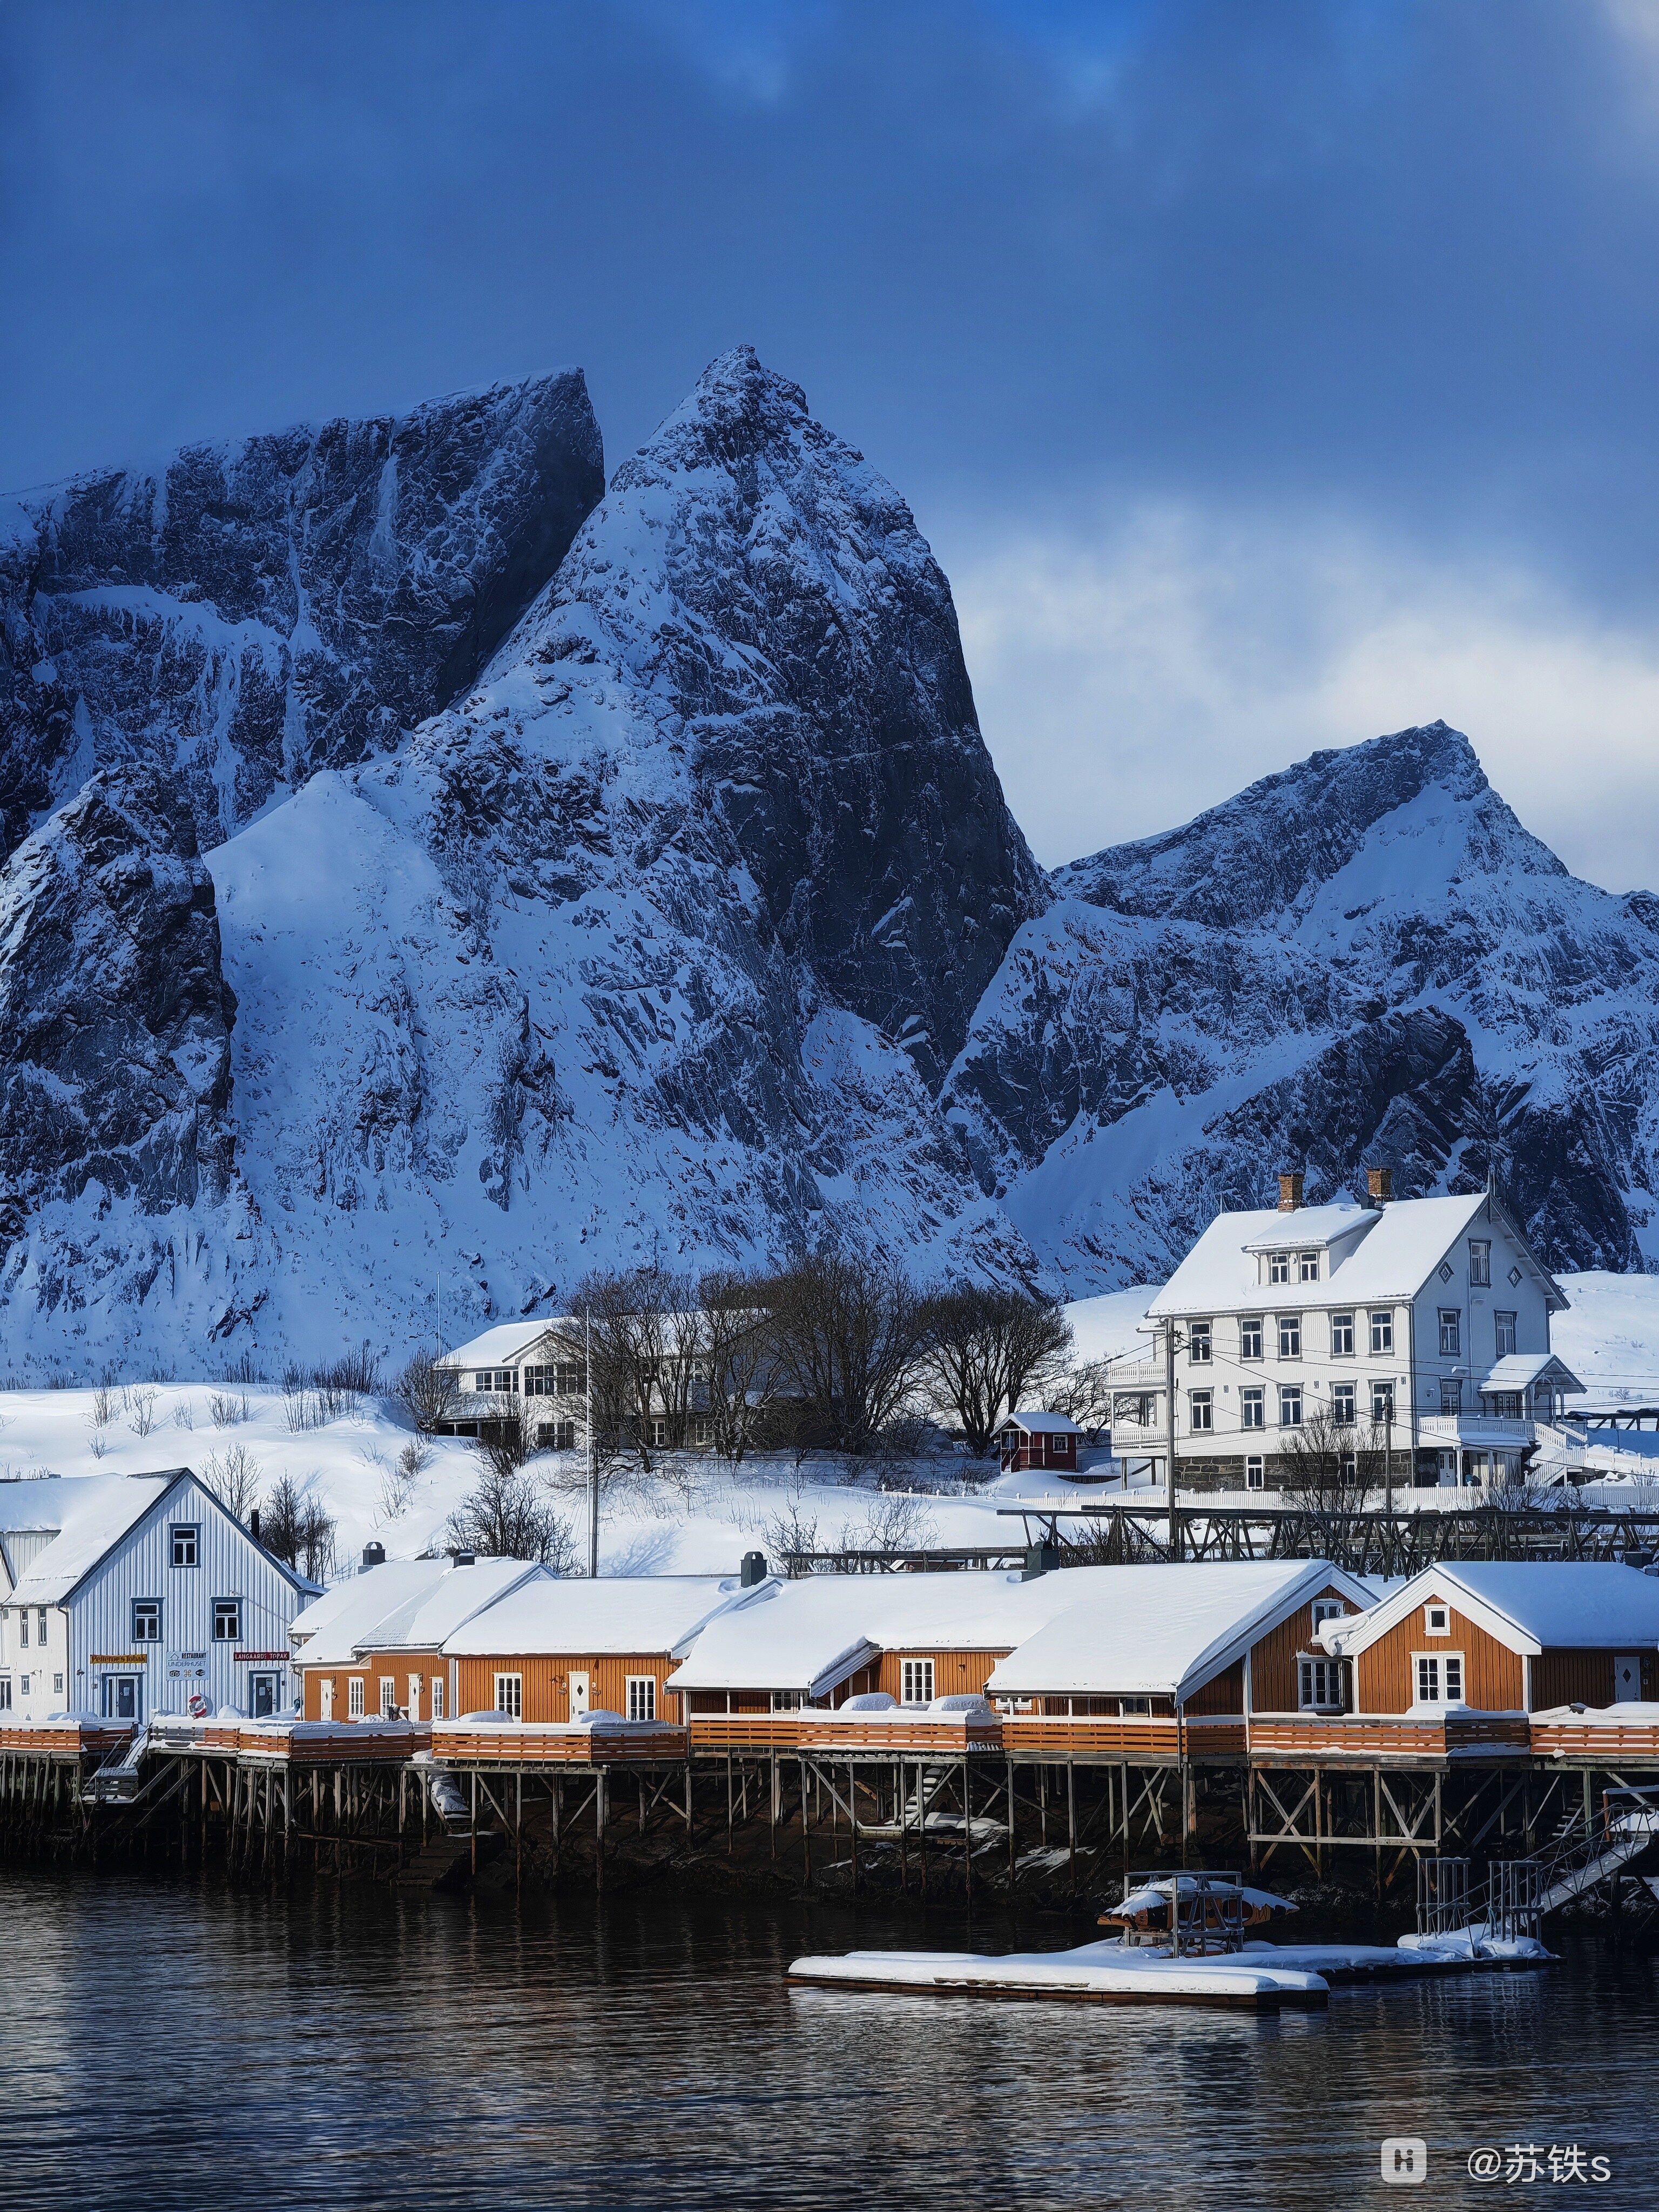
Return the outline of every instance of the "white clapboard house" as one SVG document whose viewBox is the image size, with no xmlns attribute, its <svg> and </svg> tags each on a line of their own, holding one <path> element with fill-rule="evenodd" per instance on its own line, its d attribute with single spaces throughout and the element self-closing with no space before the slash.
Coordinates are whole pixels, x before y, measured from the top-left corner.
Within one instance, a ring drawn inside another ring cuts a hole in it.
<svg viewBox="0 0 1659 2212">
<path fill-rule="evenodd" d="M 468 1342 L 443 1353 L 434 1364 L 454 1379 L 454 1397 L 447 1417 L 437 1425 L 439 1433 L 489 1439 L 506 1419 L 517 1418 L 538 1448 L 573 1449 L 585 1441 L 586 1370 L 580 1352 L 581 1323 L 568 1317 L 546 1316 L 495 1326 Z"/>
<path fill-rule="evenodd" d="M 1370 1202 L 1304 1205 L 1301 1175 L 1283 1176 L 1279 1208 L 1219 1214 L 1148 1307 L 1154 1357 L 1133 1368 L 1113 1364 L 1114 1422 L 1119 1450 L 1164 1457 L 1168 1411 L 1166 1344 L 1173 1332 L 1176 1460 L 1182 1486 L 1276 1490 L 1291 1438 L 1322 1410 L 1340 1429 L 1373 1431 L 1389 1443 L 1401 1486 L 1451 1486 L 1504 1481 L 1560 1414 L 1563 1396 L 1583 1387 L 1551 1349 L 1551 1317 L 1569 1303 L 1512 1218 L 1492 1193 L 1392 1201 L 1387 1170 L 1370 1171 Z"/>
<path fill-rule="evenodd" d="M 155 1713 L 216 1711 L 227 1706 L 254 1717 L 283 1710 L 298 1689 L 289 1648 L 289 1626 L 316 1588 L 265 1551 L 188 1468 L 148 1475 L 43 1479 L 0 1484 L 0 1717 L 14 1723 L 67 1711 L 141 1723 Z"/>
</svg>

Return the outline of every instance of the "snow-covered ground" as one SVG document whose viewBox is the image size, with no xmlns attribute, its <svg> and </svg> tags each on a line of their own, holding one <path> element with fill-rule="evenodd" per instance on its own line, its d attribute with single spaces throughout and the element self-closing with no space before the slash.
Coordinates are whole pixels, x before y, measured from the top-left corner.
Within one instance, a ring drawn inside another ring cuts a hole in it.
<svg viewBox="0 0 1659 2212">
<path fill-rule="evenodd" d="M 0 1478 L 149 1473 L 187 1464 L 241 1506 L 263 1502 L 284 1475 L 336 1521 L 338 1569 L 347 1572 L 370 1540 L 381 1541 L 391 1557 L 413 1557 L 442 1543 L 449 1518 L 477 1485 L 480 1469 L 475 1450 L 463 1440 L 418 1438 L 393 1401 L 370 1398 L 317 1427 L 291 1427 L 289 1400 L 279 1387 L 203 1382 L 0 1393 Z M 1003 1510 L 1021 1502 L 1066 1503 L 1119 1492 L 1035 1474 L 995 1476 L 976 1486 L 968 1463 L 946 1455 L 890 1468 L 779 1455 L 732 1470 L 713 1459 L 688 1458 L 667 1477 L 620 1476 L 606 1484 L 601 1507 L 601 1571 L 614 1574 L 732 1572 L 745 1551 L 893 1545 L 1000 1545 L 1023 1535 Z M 1563 1279 L 1572 1307 L 1555 1322 L 1555 1343 L 1595 1403 L 1659 1403 L 1659 1279 L 1589 1274 Z M 1133 1354 L 1149 1340 L 1136 1334 L 1152 1291 L 1145 1286 L 1080 1301 L 1069 1309 L 1079 1360 Z M 540 1454 L 528 1470 L 568 1523 L 579 1557 L 586 1554 L 585 1465 L 578 1455 Z M 412 1443 L 420 1464 L 410 1473 L 398 1464 Z"/>
</svg>

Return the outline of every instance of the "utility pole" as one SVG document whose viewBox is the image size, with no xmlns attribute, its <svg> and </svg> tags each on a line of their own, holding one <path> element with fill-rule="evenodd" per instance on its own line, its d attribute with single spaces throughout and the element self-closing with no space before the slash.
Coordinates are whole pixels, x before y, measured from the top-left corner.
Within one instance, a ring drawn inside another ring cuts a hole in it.
<svg viewBox="0 0 1659 2212">
<path fill-rule="evenodd" d="M 1394 1395 L 1391 1385 L 1385 1404 L 1385 1510 L 1391 1524 L 1394 1510 L 1392 1462 L 1392 1428 L 1394 1415 Z"/>
<path fill-rule="evenodd" d="M 598 1578 L 599 1554 L 599 1484 L 596 1441 L 593 1423 L 591 1338 L 591 1312 L 584 1314 L 584 1360 L 585 1415 L 588 1461 L 589 1518 L 588 1577 Z"/>
<path fill-rule="evenodd" d="M 1181 1545 L 1176 1516 L 1176 1494 L 1175 1370 L 1176 1328 L 1172 1318 L 1165 1327 L 1166 1433 L 1166 1491 L 1169 1521 L 1170 1555 L 1172 1560 L 1181 1556 Z"/>
</svg>

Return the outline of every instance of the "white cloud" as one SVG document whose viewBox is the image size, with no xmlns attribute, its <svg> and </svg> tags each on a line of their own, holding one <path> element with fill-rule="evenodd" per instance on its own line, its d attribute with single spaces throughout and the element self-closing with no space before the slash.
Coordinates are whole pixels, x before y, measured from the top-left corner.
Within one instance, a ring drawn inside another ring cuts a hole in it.
<svg viewBox="0 0 1659 2212">
<path fill-rule="evenodd" d="M 1534 578 L 1492 566 L 1442 566 L 1316 523 L 1302 531 L 1168 507 L 1144 507 L 1125 526 L 988 541 L 979 532 L 939 532 L 939 549 L 951 575 L 981 721 L 1013 811 L 1047 865 L 1173 825 L 1306 754 L 1442 716 L 1470 737 L 1494 786 L 1575 872 L 1617 892 L 1659 883 L 1659 639 L 1603 628 Z"/>
</svg>

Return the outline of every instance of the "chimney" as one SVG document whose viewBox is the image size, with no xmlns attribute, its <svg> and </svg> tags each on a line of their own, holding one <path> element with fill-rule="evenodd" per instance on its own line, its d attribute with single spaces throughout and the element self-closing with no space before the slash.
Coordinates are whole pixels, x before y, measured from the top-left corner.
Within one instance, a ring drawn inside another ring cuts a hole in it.
<svg viewBox="0 0 1659 2212">
<path fill-rule="evenodd" d="M 1392 1184 L 1391 1170 L 1386 1167 L 1372 1167 L 1367 1170 L 1368 1197 L 1374 1206 L 1382 1206 L 1392 1200 Z"/>
<path fill-rule="evenodd" d="M 260 1540 L 260 1514 L 259 1508 L 256 1506 L 251 1510 L 249 1516 L 249 1532 L 252 1540 L 258 1544 Z"/>
<path fill-rule="evenodd" d="M 362 1555 L 362 1570 L 366 1571 L 385 1563 L 386 1553 L 384 1544 L 375 1541 L 364 1546 Z"/>
<path fill-rule="evenodd" d="M 764 1554 L 759 1551 L 752 1550 L 744 1553 L 741 1559 L 739 1582 L 742 1588 L 754 1587 L 766 1579 L 767 1570 Z"/>
<path fill-rule="evenodd" d="M 453 1565 L 455 1568 L 471 1568 L 475 1563 L 476 1555 L 471 1550 L 457 1550 L 453 1555 Z"/>
<path fill-rule="evenodd" d="M 1284 1172 L 1279 1175 L 1279 1211 L 1288 1213 L 1301 1209 L 1304 1205 L 1304 1176 L 1301 1172 Z"/>
</svg>

